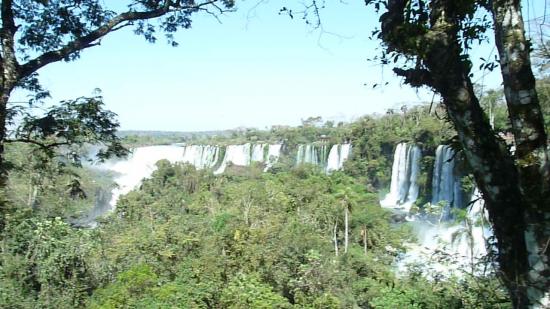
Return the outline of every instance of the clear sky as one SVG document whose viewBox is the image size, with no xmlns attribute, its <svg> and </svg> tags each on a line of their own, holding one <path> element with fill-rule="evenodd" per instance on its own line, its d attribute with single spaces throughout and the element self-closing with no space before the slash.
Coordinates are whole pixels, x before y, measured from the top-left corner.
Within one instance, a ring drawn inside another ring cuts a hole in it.
<svg viewBox="0 0 550 309">
<path fill-rule="evenodd" d="M 281 124 L 295 125 L 308 116 L 321 116 L 328 120 L 348 120 L 370 113 L 383 113 L 386 109 L 431 100 L 432 94 L 417 91 L 401 85 L 388 68 L 384 69 L 366 60 L 377 53 L 378 42 L 367 39 L 379 20 L 372 9 L 364 5 L 363 1 L 330 2 L 322 12 L 324 33 L 312 29 L 301 20 L 277 14 L 282 5 L 279 1 L 266 2 L 253 9 L 255 2 L 238 2 L 237 11 L 220 16 L 221 24 L 209 15 L 195 15 L 192 28 L 178 33 L 175 39 L 181 44 L 176 48 L 168 46 L 162 36 L 157 44 L 151 44 L 126 29 L 102 39 L 101 46 L 85 50 L 76 62 L 51 64 L 39 71 L 43 84 L 51 91 L 54 101 L 88 95 L 96 88 L 100 88 L 108 108 L 118 114 L 122 129 L 145 130 L 189 131 L 228 129 L 240 126 L 263 128 L 267 126 Z M 498 85 L 498 79 L 491 77 L 486 80 L 494 86 Z M 386 86 L 372 90 L 373 83 L 383 84 L 389 82 Z M 487 57 L 491 51 L 482 51 L 480 56 Z"/>
</svg>

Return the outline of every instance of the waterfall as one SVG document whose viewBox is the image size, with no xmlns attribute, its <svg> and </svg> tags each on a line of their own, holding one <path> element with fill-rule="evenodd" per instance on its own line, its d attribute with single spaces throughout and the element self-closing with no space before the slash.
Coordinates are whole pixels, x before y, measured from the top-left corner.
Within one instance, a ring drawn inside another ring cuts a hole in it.
<svg viewBox="0 0 550 309">
<path fill-rule="evenodd" d="M 332 171 L 341 169 L 343 166 L 343 162 L 349 158 L 351 151 L 351 144 L 335 144 L 329 149 L 327 144 L 316 145 L 312 144 L 308 144 L 304 145 L 299 145 L 296 157 L 296 165 L 307 164 L 315 165 L 320 167 L 328 173 Z"/>
<path fill-rule="evenodd" d="M 218 146 L 204 145 L 188 145 L 184 147 L 183 157 L 180 161 L 194 165 L 198 169 L 211 168 L 215 166 L 219 159 L 220 148 Z"/>
<path fill-rule="evenodd" d="M 380 202 L 383 207 L 390 208 L 401 209 L 408 212 L 418 197 L 419 191 L 419 187 L 417 182 L 420 166 L 421 152 L 419 147 L 415 145 L 409 145 L 406 143 L 399 143 L 396 148 L 392 168 L 392 173 L 390 191 L 382 201 Z"/>
<path fill-rule="evenodd" d="M 220 174 L 224 172 L 230 162 L 235 165 L 246 166 L 250 165 L 251 159 L 252 158 L 251 153 L 251 149 L 252 145 L 248 143 L 240 145 L 228 145 L 225 151 L 225 155 L 221 163 L 219 168 L 213 174 Z"/>
<path fill-rule="evenodd" d="M 308 145 L 299 145 L 298 152 L 296 158 L 296 165 L 304 164 L 308 163 L 306 164 L 320 165 L 319 154 L 317 149 L 314 145 L 310 144 L 306 144 Z"/>
<path fill-rule="evenodd" d="M 488 240 L 492 235 L 492 231 L 488 223 L 488 216 L 484 206 L 484 202 L 478 189 L 475 188 L 470 200 L 471 206 L 468 211 L 464 221 L 454 223 L 444 222 L 437 224 L 420 221 L 409 222 L 418 239 L 418 244 L 406 244 L 407 252 L 397 264 L 398 272 L 406 272 L 407 265 L 414 263 L 424 265 L 428 268 L 432 268 L 439 276 L 460 275 L 464 272 L 476 272 L 481 271 L 475 267 L 487 253 Z M 445 262 L 450 256 L 454 259 L 451 263 Z M 438 255 L 444 259 L 438 260 Z"/>
<path fill-rule="evenodd" d="M 281 153 L 282 144 L 271 144 L 273 145 L 268 145 L 268 150 L 266 164 L 264 171 L 265 172 L 268 170 L 279 160 Z"/>
<path fill-rule="evenodd" d="M 326 167 L 326 172 L 329 173 L 333 171 L 343 169 L 343 163 L 347 160 L 350 155 L 351 151 L 351 144 L 336 144 L 331 147 L 328 157 Z"/>
<path fill-rule="evenodd" d="M 443 202 L 444 206 L 442 213 L 442 218 L 448 218 L 452 207 L 459 207 L 463 206 L 463 191 L 461 187 L 460 175 L 455 172 L 455 152 L 449 145 L 439 145 L 436 151 L 436 156 L 434 165 L 432 187 L 432 197 L 431 204 L 437 204 Z"/>
<path fill-rule="evenodd" d="M 126 160 L 114 161 L 110 161 L 103 164 L 102 168 L 112 171 L 116 174 L 113 181 L 117 184 L 117 188 L 113 189 L 110 202 L 111 209 L 114 209 L 119 196 L 127 193 L 132 190 L 140 184 L 142 179 L 151 175 L 156 168 L 155 163 L 160 160 L 166 159 L 173 163 L 180 161 L 183 155 L 183 148 L 176 146 L 149 146 L 147 147 L 140 147 L 133 150 L 131 154 Z"/>
<path fill-rule="evenodd" d="M 267 144 L 256 144 L 252 146 L 251 162 L 263 162 L 266 160 L 265 157 L 265 149 L 270 146 Z"/>
</svg>

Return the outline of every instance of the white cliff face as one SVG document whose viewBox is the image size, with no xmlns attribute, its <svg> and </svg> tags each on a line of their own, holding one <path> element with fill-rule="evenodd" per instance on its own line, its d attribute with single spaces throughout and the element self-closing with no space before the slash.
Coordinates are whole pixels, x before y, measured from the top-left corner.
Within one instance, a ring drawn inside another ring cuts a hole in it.
<svg viewBox="0 0 550 309">
<path fill-rule="evenodd" d="M 417 180 L 418 178 L 420 168 L 421 152 L 419 147 L 405 143 L 400 143 L 396 147 L 392 169 L 392 176 L 391 180 L 390 191 L 382 201 L 380 202 L 383 207 L 398 209 L 408 212 L 418 197 L 419 189 Z"/>
<path fill-rule="evenodd" d="M 436 151 L 436 156 L 434 165 L 432 187 L 432 198 L 431 203 L 434 204 L 443 203 L 444 207 L 442 215 L 444 219 L 449 216 L 451 208 L 456 207 L 461 207 L 463 204 L 462 198 L 463 195 L 461 185 L 460 176 L 455 171 L 455 152 L 447 145 L 439 145 Z"/>
<path fill-rule="evenodd" d="M 350 157 L 352 147 L 351 144 L 336 144 L 331 147 L 328 157 L 326 167 L 326 172 L 329 173 L 333 171 L 339 170 L 343 168 L 344 162 Z"/>
</svg>

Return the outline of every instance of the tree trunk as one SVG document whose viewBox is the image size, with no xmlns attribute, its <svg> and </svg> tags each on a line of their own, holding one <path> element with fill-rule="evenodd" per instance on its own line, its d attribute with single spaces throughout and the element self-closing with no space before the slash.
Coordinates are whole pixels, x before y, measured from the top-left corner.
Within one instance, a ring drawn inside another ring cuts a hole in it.
<svg viewBox="0 0 550 309">
<path fill-rule="evenodd" d="M 495 42 L 499 52 L 501 69 L 506 100 L 516 145 L 515 155 L 517 156 L 520 189 L 525 199 L 525 215 L 526 229 L 525 234 L 530 270 L 528 274 L 529 285 L 527 292 L 530 305 L 535 306 L 550 307 L 550 251 L 547 246 L 550 239 L 550 231 L 547 226 L 550 219 L 550 166 L 548 161 L 547 134 L 544 129 L 544 123 L 536 89 L 536 82 L 531 68 L 530 57 L 530 45 L 525 36 L 524 25 L 521 11 L 520 0 L 494 0 L 492 4 L 495 29 Z"/>
<path fill-rule="evenodd" d="M 344 253 L 346 253 L 348 252 L 349 230 L 349 211 L 347 207 L 346 206 L 344 210 L 345 214 L 345 236 L 344 249 Z"/>
<path fill-rule="evenodd" d="M 365 255 L 367 255 L 368 245 L 368 232 L 367 227 L 365 224 L 363 231 L 363 241 L 364 251 Z"/>
<path fill-rule="evenodd" d="M 338 246 L 337 231 L 338 226 L 337 222 L 335 222 L 333 232 L 333 238 L 335 251 L 335 255 L 338 256 L 339 256 L 339 250 Z"/>
<path fill-rule="evenodd" d="M 457 132 L 466 160 L 472 168 L 477 185 L 482 192 L 497 241 L 500 275 L 508 289 L 515 308 L 528 308 L 531 304 L 527 287 L 534 282 L 529 280 L 530 267 L 526 241 L 524 234 L 527 230 L 526 213 L 531 206 L 533 197 L 539 201 L 538 208 L 547 208 L 549 204 L 540 204 L 542 191 L 525 190 L 526 183 L 520 183 L 522 178 L 514 161 L 505 144 L 493 131 L 475 95 L 470 77 L 470 62 L 464 58 L 459 31 L 461 26 L 455 18 L 457 7 L 454 0 L 434 0 L 430 2 L 428 28 L 417 32 L 419 28 L 411 27 L 405 13 L 407 1 L 401 0 L 390 0 L 387 4 L 387 12 L 381 16 L 381 37 L 387 45 L 387 50 L 417 56 L 422 66 L 409 69 L 393 69 L 397 74 L 405 78 L 405 82 L 414 86 L 429 86 L 441 95 L 449 117 Z M 533 131 L 533 127 L 528 121 L 526 130 L 521 129 L 524 122 L 516 119 L 518 131 L 527 148 L 535 149 L 528 133 L 535 133 L 533 139 L 540 139 L 541 135 Z M 531 120 L 529 115 L 540 113 L 537 102 L 530 101 L 533 105 L 523 107 L 517 111 L 526 121 Z M 549 218 L 545 212 L 539 219 L 548 222 Z M 538 155 L 525 151 L 528 159 Z M 514 113 L 510 112 L 510 119 L 514 122 Z M 526 198 L 528 192 L 534 196 Z M 526 163 L 519 161 L 519 166 Z M 545 187 L 541 184 L 538 188 Z"/>
<path fill-rule="evenodd" d="M 6 134 L 6 127 L 7 105 L 11 90 L 7 92 L 4 87 L 0 84 L 0 232 L 3 231 L 5 219 L 6 214 L 8 205 L 6 199 L 7 175 L 7 171 L 6 167 L 4 146 L 5 142 Z"/>
</svg>

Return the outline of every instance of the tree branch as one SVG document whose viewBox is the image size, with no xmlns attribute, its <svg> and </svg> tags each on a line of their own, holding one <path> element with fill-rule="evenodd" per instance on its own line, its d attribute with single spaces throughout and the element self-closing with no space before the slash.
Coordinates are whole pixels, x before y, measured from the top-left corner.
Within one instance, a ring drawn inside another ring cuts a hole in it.
<svg viewBox="0 0 550 309">
<path fill-rule="evenodd" d="M 433 80 L 431 75 L 429 71 L 425 69 L 408 69 L 394 68 L 393 70 L 396 75 L 400 76 L 405 78 L 405 83 L 410 85 L 414 87 L 419 87 L 426 86 L 434 88 Z"/>
<path fill-rule="evenodd" d="M 61 142 L 51 143 L 49 144 L 26 138 L 23 138 L 19 139 L 7 139 L 3 141 L 6 143 L 22 143 L 33 144 L 38 146 L 45 150 L 49 150 L 55 147 L 67 145 L 71 145 L 70 144 L 69 142 Z"/>
<path fill-rule="evenodd" d="M 155 10 L 139 12 L 131 11 L 119 14 L 110 20 L 104 25 L 92 31 L 86 35 L 75 39 L 59 49 L 45 53 L 33 59 L 22 65 L 19 71 L 21 77 L 25 77 L 50 63 L 59 61 L 64 59 L 78 51 L 94 46 L 94 42 L 111 32 L 118 30 L 126 26 L 121 24 L 134 21 L 151 19 L 159 17 L 170 12 L 189 10 L 197 10 L 220 1 L 218 0 L 211 0 L 198 4 L 186 6 L 177 5 L 173 8 L 171 8 L 172 1 L 166 1 L 165 5 Z"/>
</svg>

